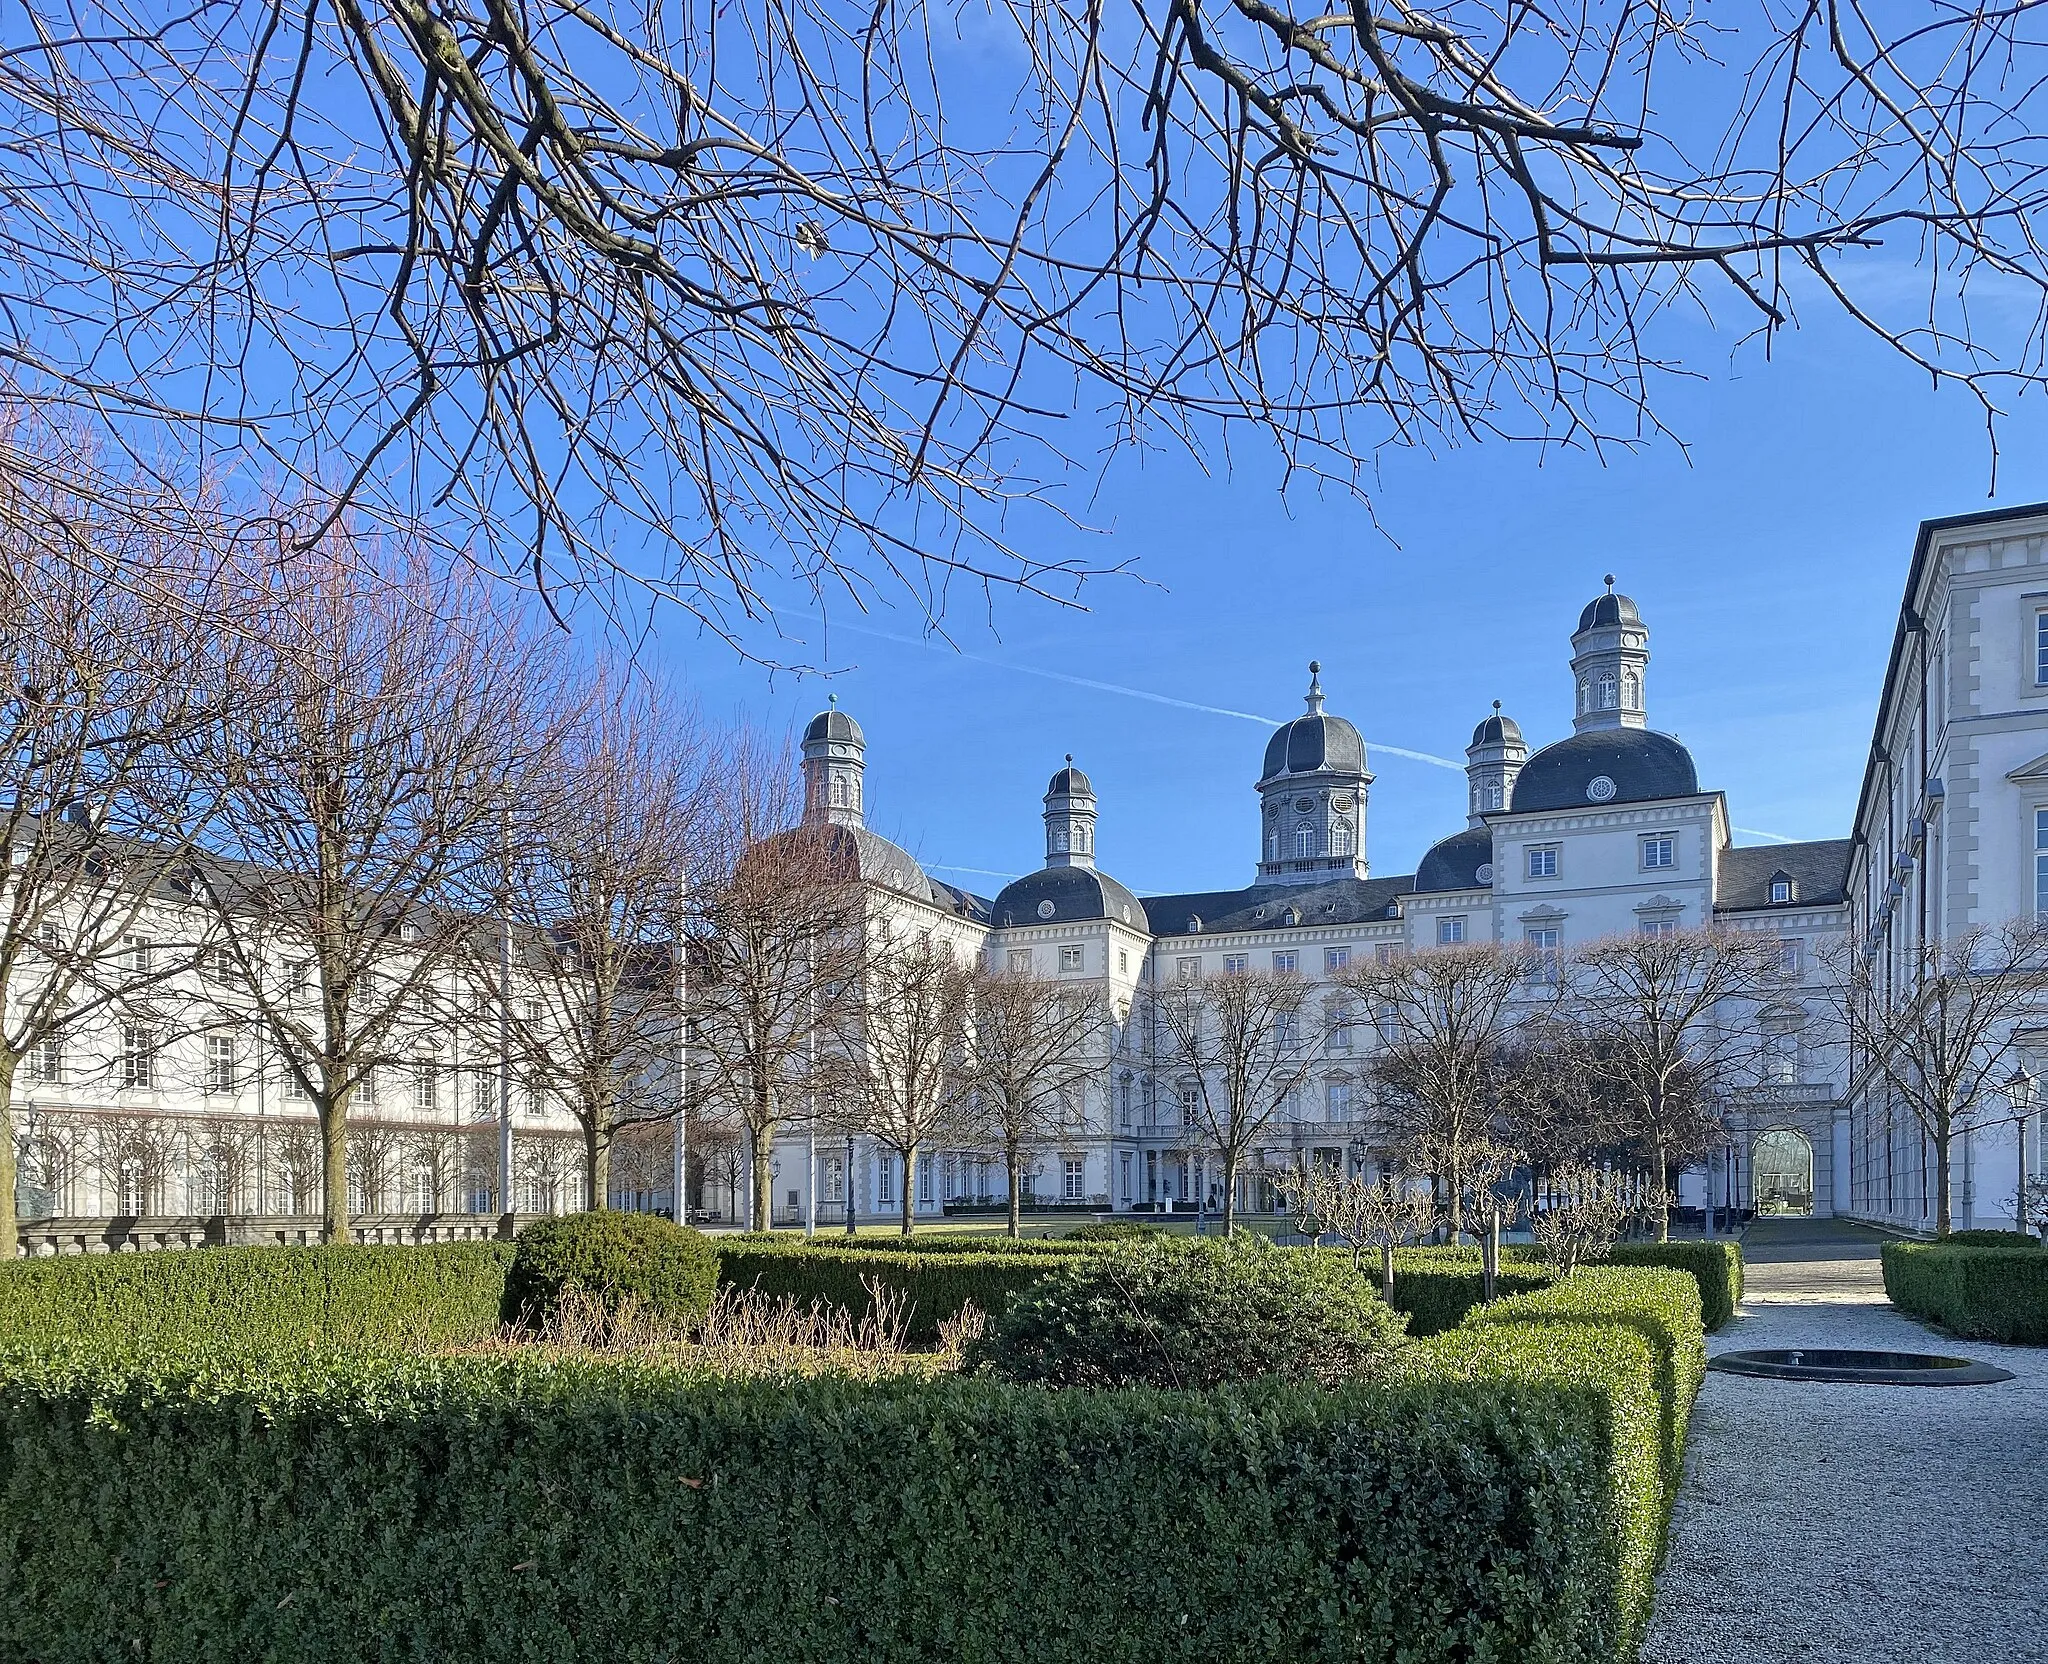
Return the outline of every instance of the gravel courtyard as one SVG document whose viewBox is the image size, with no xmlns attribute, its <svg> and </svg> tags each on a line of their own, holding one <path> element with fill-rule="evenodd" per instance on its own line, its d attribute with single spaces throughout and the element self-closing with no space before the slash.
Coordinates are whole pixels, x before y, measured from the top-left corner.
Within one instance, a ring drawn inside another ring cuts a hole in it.
<svg viewBox="0 0 2048 1664">
<path fill-rule="evenodd" d="M 2016 1373 L 2013 1382 L 1960 1389 L 1771 1382 L 1710 1372 L 1695 1411 L 1667 1566 L 1662 1575 L 1644 1664 L 1722 1664 L 1731 1660 L 1827 1660 L 1837 1664 L 2032 1664 L 2048 1657 L 2048 1351 L 1954 1340 L 1896 1313 L 1883 1299 L 1876 1233 L 1826 1220 L 1758 1224 L 1745 1240 L 1749 1289 L 1740 1315 L 1709 1342 L 1710 1350 L 1803 1345 L 1940 1352 L 1993 1362 Z"/>
</svg>

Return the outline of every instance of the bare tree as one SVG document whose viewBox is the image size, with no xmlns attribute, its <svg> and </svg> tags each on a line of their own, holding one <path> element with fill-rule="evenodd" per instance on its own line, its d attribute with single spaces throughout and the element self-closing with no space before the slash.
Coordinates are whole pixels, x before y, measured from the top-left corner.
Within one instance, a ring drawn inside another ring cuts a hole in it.
<svg viewBox="0 0 2048 1664">
<path fill-rule="evenodd" d="M 1964 4 L 1937 13 L 1738 2 L 1711 21 L 1663 6 L 1553 13 L 1471 0 L 1334 11 L 1251 0 L 1059 4 L 968 13 L 999 45 L 961 52 L 951 11 L 773 0 L 733 18 L 708 0 L 650 0 L 624 14 L 561 0 L 348 0 L 336 7 L 216 0 L 151 15 L 106 0 L 33 0 L 0 56 L 0 259 L 16 374 L 204 466 L 217 450 L 252 451 L 297 480 L 339 479 L 354 505 L 439 511 L 451 536 L 547 583 L 618 571 L 614 547 L 655 548 L 640 578 L 729 633 L 784 579 L 824 596 L 895 586 L 936 615 L 951 583 L 1063 589 L 1073 577 L 1005 536 L 1005 511 L 1094 443 L 1065 435 L 1072 409 L 1102 408 L 1109 444 L 1204 443 L 1242 422 L 1268 435 L 1296 472 L 1362 479 L 1378 446 L 1510 436 L 1630 444 L 1651 430 L 1666 320 L 1692 311 L 1769 338 L 1805 303 L 1834 310 L 1993 410 L 2042 378 L 2044 83 L 2031 7 Z"/>
<path fill-rule="evenodd" d="M 1292 1168 L 1278 1182 L 1304 1232 L 1315 1238 L 1334 1233 L 1350 1251 L 1354 1270 L 1363 1272 L 1363 1256 L 1368 1249 L 1378 1250 L 1382 1295 L 1391 1301 L 1394 1282 L 1394 1248 L 1417 1241 L 1434 1223 L 1435 1209 L 1428 1192 L 1417 1189 L 1405 1176 L 1385 1173 L 1375 1176 L 1313 1162 Z"/>
<path fill-rule="evenodd" d="M 565 713 L 565 734 L 555 778 L 517 807 L 496 904 L 509 944 L 473 932 L 470 978 L 504 1002 L 513 1056 L 529 1082 L 545 1088 L 575 1116 L 582 1133 L 584 1177 L 591 1208 L 608 1206 L 612 1150 L 625 1129 L 673 1117 L 682 989 L 685 879 L 705 824 L 694 717 L 664 690 L 613 668 L 593 677 L 580 709 Z M 504 956 L 513 986 L 502 988 Z"/>
<path fill-rule="evenodd" d="M 965 1065 L 973 1098 L 972 1111 L 976 1141 L 1001 1151 L 1008 1185 L 1008 1235 L 1020 1233 L 1022 1191 L 1034 1150 L 1059 1136 L 1066 1123 L 1064 1105 L 1104 1071 L 1104 1046 L 1111 1027 L 1107 1003 L 1099 990 L 1078 988 L 1026 972 L 996 971 L 983 967 L 973 976 Z"/>
<path fill-rule="evenodd" d="M 1895 962 L 1888 954 L 1866 959 L 1849 943 L 1832 953 L 1828 983 L 1836 1020 L 1850 1042 L 1853 1075 L 1904 1109 L 1932 1147 L 1935 1159 L 1935 1226 L 1937 1237 L 1951 1233 L 1953 1147 L 1957 1135 L 1987 1113 L 2006 1112 L 2006 1079 L 2027 1046 L 2026 1019 L 2037 1012 L 2048 983 L 2048 934 L 2031 918 L 1971 927 L 1946 940 L 1930 940 Z"/>
<path fill-rule="evenodd" d="M 1753 1073 L 1762 1043 L 1753 1008 L 1776 986 L 1780 950 L 1775 936 L 1709 929 L 1618 936 L 1588 945 L 1570 958 L 1565 969 L 1561 1004 L 1587 1041 L 1581 1054 L 1626 1108 L 1621 1133 L 1647 1154 L 1660 1191 L 1669 1193 L 1675 1169 L 1699 1159 L 1725 1139 L 1718 1100 Z M 1669 1207 L 1659 1216 L 1659 1240 L 1669 1239 Z"/>
<path fill-rule="evenodd" d="M 1295 972 L 1228 971 L 1214 978 L 1190 977 L 1152 987 L 1145 1002 L 1157 1067 L 1180 1096 L 1186 1129 L 1217 1156 L 1221 1169 L 1225 1233 L 1235 1226 L 1237 1175 L 1321 1053 L 1322 1037 L 1307 1020 L 1308 984 Z"/>
<path fill-rule="evenodd" d="M 943 945 L 927 939 L 881 943 L 871 949 L 852 997 L 834 1003 L 831 1060 L 835 1119 L 889 1151 L 900 1164 L 900 1231 L 910 1236 L 915 1218 L 915 1185 L 919 1158 L 939 1142 L 969 1142 L 975 1132 L 968 1042 L 974 972 Z"/>
<path fill-rule="evenodd" d="M 205 933 L 203 911 L 192 906 L 194 845 L 216 807 L 209 788 L 188 770 L 192 741 L 215 713 L 240 646 L 229 631 L 196 627 L 195 616 L 222 618 L 233 609 L 232 587 L 221 580 L 218 549 L 169 540 L 148 526 L 147 493 L 131 480 L 128 503 L 115 511 L 11 465 L 0 455 L 0 790 L 0 846 L 7 854 L 0 886 L 0 1264 L 17 1253 L 13 1103 L 22 1070 L 56 1084 L 82 1067 L 77 1045 L 94 1022 L 126 1013 L 162 1041 L 180 1006 L 181 974 L 192 966 Z"/>
<path fill-rule="evenodd" d="M 690 1015 L 692 1095 L 710 1115 L 729 1114 L 741 1124 L 752 1149 L 752 1222 L 764 1228 L 771 1216 L 772 1155 L 777 1132 L 788 1118 L 814 1109 L 819 1095 L 815 1076 L 820 1031 L 834 1020 L 834 1007 L 856 995 L 866 950 L 866 926 L 851 831 L 830 825 L 800 825 L 788 757 L 755 741 L 742 739 L 720 761 L 718 794 L 708 806 L 706 836 L 692 870 Z"/>
<path fill-rule="evenodd" d="M 206 891 L 248 1012 L 274 1045 L 293 1083 L 310 1097 L 323 1137 L 324 1239 L 348 1239 L 347 1125 L 356 1096 L 379 1067 L 431 1069 L 450 1022 L 464 1013 L 443 984 L 477 922 L 461 905 L 489 888 L 504 816 L 524 783 L 548 777 L 552 731 L 546 720 L 549 653 L 514 610 L 416 551 L 336 545 L 337 533 L 305 554 L 280 553 L 259 625 L 265 651 L 226 707 L 207 763 L 225 790 L 223 810 L 210 826 Z"/>
<path fill-rule="evenodd" d="M 1536 1244 L 1548 1263 L 1569 1274 L 1583 1261 L 1603 1256 L 1633 1216 L 1640 1212 L 1646 1201 L 1640 1187 L 1631 1187 L 1627 1175 L 1615 1169 L 1597 1167 L 1573 1161 L 1552 1172 L 1542 1205 L 1531 1208 L 1531 1227 Z M 1660 1190 L 1651 1192 L 1653 1206 L 1668 1215 Z"/>
<path fill-rule="evenodd" d="M 1353 967 L 1344 980 L 1376 1036 L 1371 1085 L 1383 1134 L 1404 1157 L 1434 1175 L 1442 1188 L 1445 1218 L 1454 1241 L 1466 1228 L 1466 1213 L 1512 1165 L 1512 1152 L 1503 1141 L 1502 1086 L 1515 1006 L 1546 966 L 1531 953 L 1490 943 L 1437 948 Z"/>
</svg>

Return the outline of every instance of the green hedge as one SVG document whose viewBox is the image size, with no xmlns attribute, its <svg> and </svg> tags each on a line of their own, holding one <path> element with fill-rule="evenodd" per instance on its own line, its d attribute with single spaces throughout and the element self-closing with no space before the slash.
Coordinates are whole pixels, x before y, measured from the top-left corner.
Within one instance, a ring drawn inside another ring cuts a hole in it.
<svg viewBox="0 0 2048 1664">
<path fill-rule="evenodd" d="M 1939 1246 L 1962 1247 L 2032 1248 L 2040 1245 L 2040 1239 L 2027 1232 L 1992 1229 L 1971 1229 L 1953 1232 L 1947 1237 L 1938 1239 Z"/>
<path fill-rule="evenodd" d="M 1610 1250 L 1605 1262 L 1615 1265 L 1665 1267 L 1686 1271 L 1694 1276 L 1699 1288 L 1704 1328 L 1709 1332 L 1716 1331 L 1732 1318 L 1743 1294 L 1744 1265 L 1739 1244 L 1729 1239 L 1617 1244 Z"/>
<path fill-rule="evenodd" d="M 1655 1385 L 1660 1405 L 1662 1472 L 1669 1493 L 1676 1493 L 1690 1411 L 1704 1377 L 1706 1356 L 1697 1282 L 1685 1273 L 1666 1268 L 1591 1265 L 1539 1291 L 1498 1301 L 1473 1312 L 1465 1327 L 1550 1325 L 1627 1327 L 1641 1334 L 1655 1356 Z"/>
<path fill-rule="evenodd" d="M 926 1382 L 699 1380 L 639 1363 L 495 1356 L 149 1371 L 0 1357 L 0 1657 L 68 1664 L 154 1659 L 320 1664 L 333 1659 L 690 1660 L 892 1664 L 940 1658 L 1086 1664 L 1258 1658 L 1619 1664 L 1639 1634 L 1657 1519 L 1654 1354 L 1639 1328 L 1551 1317 L 1473 1327 L 1418 1345 L 1397 1376 L 1330 1392 L 1270 1382 L 1206 1393 L 1056 1392 L 953 1377 Z"/>
<path fill-rule="evenodd" d="M 1067 1256 L 900 1252 L 766 1244 L 758 1240 L 740 1247 L 730 1238 L 719 1241 L 720 1284 L 793 1298 L 802 1306 L 817 1300 L 844 1310 L 857 1319 L 866 1316 L 873 1301 L 863 1278 L 900 1292 L 905 1298 L 909 1343 L 924 1346 L 937 1341 L 941 1323 L 954 1317 L 970 1299 L 992 1318 L 999 1316 L 1011 1298 L 1059 1266 Z"/>
<path fill-rule="evenodd" d="M 720 1246 L 763 1247 L 779 1249 L 803 1248 L 818 1251 L 850 1251 L 905 1254 L 950 1254 L 973 1253 L 1012 1256 L 1067 1257 L 1079 1252 L 1098 1251 L 1101 1244 L 1058 1238 L 1010 1238 L 1001 1235 L 960 1232 L 859 1236 L 852 1238 L 823 1229 L 809 1239 L 796 1232 L 747 1232 L 717 1237 Z"/>
<path fill-rule="evenodd" d="M 1881 1250 L 1885 1289 L 1892 1302 L 1905 1312 L 1935 1321 L 1960 1336 L 2022 1344 L 2048 1344 L 2048 1254 L 2037 1248 L 1958 1248 L 1944 1243 L 1886 1243 Z"/>
<path fill-rule="evenodd" d="M 1411 1336 L 1426 1337 L 1454 1329 L 1483 1302 L 1484 1280 L 1479 1249 L 1467 1247 L 1398 1248 L 1391 1306 L 1409 1315 Z M 1505 1250 L 1496 1282 L 1496 1297 L 1525 1293 L 1548 1285 L 1553 1273 L 1528 1258 Z M 1367 1254 L 1366 1275 L 1378 1286 L 1377 1254 Z"/>
<path fill-rule="evenodd" d="M 655 1320 L 695 1328 L 708 1312 L 718 1280 L 718 1254 L 710 1239 L 700 1232 L 652 1214 L 601 1210 L 535 1220 L 518 1232 L 501 1315 L 506 1322 L 538 1329 L 552 1319 L 570 1288 L 595 1297 L 614 1310 L 631 1303 Z"/>
<path fill-rule="evenodd" d="M 86 1343 L 98 1349 L 148 1350 L 207 1346 L 266 1349 L 348 1345 L 395 1346 L 460 1344 L 495 1333 L 513 1247 L 504 1243 L 478 1242 L 416 1246 L 219 1247 L 131 1254 L 37 1258 L 0 1265 L 0 1343 Z"/>
</svg>

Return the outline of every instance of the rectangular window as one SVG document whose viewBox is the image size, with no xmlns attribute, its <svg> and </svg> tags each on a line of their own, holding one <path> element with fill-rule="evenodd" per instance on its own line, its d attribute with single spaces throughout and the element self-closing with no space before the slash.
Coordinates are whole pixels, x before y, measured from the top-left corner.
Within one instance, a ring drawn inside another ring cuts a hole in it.
<svg viewBox="0 0 2048 1664">
<path fill-rule="evenodd" d="M 45 1084 L 62 1085 L 64 1078 L 64 1053 L 62 1039 L 55 1037 L 47 1037 L 36 1044 L 31 1053 L 32 1072 L 35 1079 Z"/>
<path fill-rule="evenodd" d="M 146 935 L 132 934 L 124 938 L 124 956 L 127 970 L 136 975 L 148 975 L 151 971 L 153 962 L 152 941 Z"/>
<path fill-rule="evenodd" d="M 842 1187 L 844 1182 L 844 1170 L 841 1158 L 831 1156 L 823 1161 L 821 1178 L 822 1198 L 826 1203 L 843 1204 L 844 1196 Z"/>
<path fill-rule="evenodd" d="M 1557 981 L 1558 967 L 1559 933 L 1555 927 L 1531 927 L 1525 930 L 1525 941 L 1531 953 L 1529 980 L 1533 983 L 1549 985 Z"/>
<path fill-rule="evenodd" d="M 1120 975 L 1128 973 L 1128 950 L 1119 947 L 1118 954 L 1118 971 Z"/>
<path fill-rule="evenodd" d="M 1327 947 L 1324 951 L 1324 970 L 1326 974 L 1336 973 L 1347 969 L 1349 964 L 1349 946 Z"/>
<path fill-rule="evenodd" d="M 283 1087 L 283 1095 L 288 1101 L 299 1102 L 306 1102 L 310 1100 L 310 1093 L 305 1083 L 300 1077 L 297 1071 L 287 1066 L 284 1076 Z"/>
<path fill-rule="evenodd" d="M 1774 904 L 1789 903 L 1792 898 L 1792 886 L 1788 880 L 1779 879 L 1771 881 L 1769 899 Z"/>
<path fill-rule="evenodd" d="M 1384 942 L 1375 945 L 1375 963 L 1382 966 L 1390 964 L 1396 959 L 1399 949 L 1396 943 Z"/>
<path fill-rule="evenodd" d="M 1447 945 L 1461 943 L 1465 940 L 1465 929 L 1466 921 L 1463 916 L 1454 916 L 1439 919 L 1437 937 L 1439 944 Z"/>
<path fill-rule="evenodd" d="M 1538 847 L 1527 850 L 1527 874 L 1531 879 L 1557 877 L 1559 850 L 1554 847 Z"/>
<path fill-rule="evenodd" d="M 209 1094 L 220 1095 L 233 1094 L 237 1089 L 237 1064 L 235 1039 L 231 1036 L 214 1035 L 207 1038 L 207 1061 L 206 1090 Z"/>
<path fill-rule="evenodd" d="M 2048 608 L 2036 613 L 2035 622 L 2035 681 L 2037 686 L 2048 686 Z"/>
<path fill-rule="evenodd" d="M 1639 934 L 1652 937 L 1666 937 L 1675 935 L 1679 927 L 1678 919 L 1666 917 L 1641 920 L 1639 926 Z"/>
<path fill-rule="evenodd" d="M 2048 921 L 2048 809 L 2036 809 L 2036 916 Z"/>
<path fill-rule="evenodd" d="M 1124 1151 L 1120 1157 L 1120 1200 L 1128 1205 L 1133 1199 L 1133 1160 L 1131 1151 Z"/>
<path fill-rule="evenodd" d="M 416 1113 L 433 1114 L 438 1110 L 438 1067 L 430 1062 L 423 1062 L 415 1066 L 413 1082 L 413 1106 Z"/>
<path fill-rule="evenodd" d="M 1062 973 L 1075 973 L 1083 970 L 1083 948 L 1078 945 L 1064 945 L 1059 948 L 1059 967 Z"/>
<path fill-rule="evenodd" d="M 309 960 L 297 959 L 289 962 L 286 968 L 287 991 L 290 996 L 303 996 L 308 992 L 311 982 L 312 964 Z"/>
<path fill-rule="evenodd" d="M 1200 979 L 1202 962 L 1199 956 L 1180 957 L 1176 961 L 1177 979 L 1184 984 Z"/>
<path fill-rule="evenodd" d="M 921 1205 L 930 1205 L 933 1200 L 933 1187 L 932 1164 L 928 1159 L 918 1167 L 919 1193 L 919 1201 Z"/>
<path fill-rule="evenodd" d="M 1329 1042 L 1330 1050 L 1336 1053 L 1349 1053 L 1353 1045 L 1354 1010 L 1348 1001 L 1334 1001 L 1328 1011 Z"/>
<path fill-rule="evenodd" d="M 1081 1201 L 1085 1199 L 1085 1166 L 1081 1159 L 1065 1158 L 1062 1163 L 1062 1196 L 1065 1201 Z"/>
<path fill-rule="evenodd" d="M 1352 1085 L 1349 1081 L 1333 1080 L 1326 1084 L 1326 1120 L 1331 1123 L 1349 1122 L 1351 1116 L 1351 1101 Z"/>
<path fill-rule="evenodd" d="M 155 1037 L 151 1030 L 140 1026 L 123 1026 L 122 1033 L 121 1079 L 124 1087 L 131 1089 L 149 1089 L 155 1086 Z"/>
<path fill-rule="evenodd" d="M 1788 976 L 1797 976 L 1803 973 L 1803 941 L 1795 939 L 1787 939 L 1780 942 L 1779 957 L 1779 967 L 1781 972 Z"/>
<path fill-rule="evenodd" d="M 1298 971 L 1298 952 L 1291 950 L 1275 951 L 1273 955 L 1273 969 L 1276 974 L 1292 974 Z"/>
<path fill-rule="evenodd" d="M 1667 869 L 1675 866 L 1675 843 L 1673 838 L 1667 834 L 1641 839 L 1641 865 L 1644 870 Z"/>
<path fill-rule="evenodd" d="M 1014 976 L 1031 974 L 1033 969 L 1033 957 L 1032 950 L 1028 948 L 1016 948 L 1008 951 L 1007 958 L 1008 973 Z"/>
<path fill-rule="evenodd" d="M 891 1204 L 894 1199 L 894 1161 L 892 1157 L 882 1156 L 877 1161 L 877 1197 L 880 1204 Z"/>
<path fill-rule="evenodd" d="M 1248 973 L 1249 959 L 1247 954 L 1228 954 L 1224 956 L 1223 969 L 1225 975 L 1241 975 Z"/>
</svg>

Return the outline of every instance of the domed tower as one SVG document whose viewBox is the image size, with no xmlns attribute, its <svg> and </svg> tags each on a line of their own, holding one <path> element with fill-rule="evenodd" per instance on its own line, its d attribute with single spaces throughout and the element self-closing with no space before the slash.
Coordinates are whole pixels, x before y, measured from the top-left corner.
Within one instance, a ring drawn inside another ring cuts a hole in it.
<svg viewBox="0 0 2048 1664">
<path fill-rule="evenodd" d="M 1575 732 L 1645 727 L 1645 674 L 1649 657 L 1646 628 L 1632 598 L 1614 592 L 1614 575 L 1605 576 L 1607 591 L 1584 607 L 1573 641 L 1572 667 L 1576 683 Z"/>
<path fill-rule="evenodd" d="M 1338 877 L 1367 877 L 1366 816 L 1371 774 L 1367 769 L 1364 743 L 1356 728 L 1344 718 L 1325 713 L 1318 663 L 1311 662 L 1306 714 L 1278 728 L 1268 743 L 1258 790 L 1262 801 L 1259 881 L 1271 883 L 1320 883 Z"/>
<path fill-rule="evenodd" d="M 1468 827 L 1483 826 L 1485 814 L 1505 811 L 1512 799 L 1513 785 L 1528 755 L 1522 733 L 1514 719 L 1503 714 L 1500 701 L 1493 702 L 1493 714 L 1476 726 L 1466 753 L 1469 794 Z"/>
<path fill-rule="evenodd" d="M 804 824 L 808 826 L 831 825 L 858 828 L 864 825 L 863 807 L 864 737 L 858 723 L 836 708 L 836 694 L 829 699 L 828 710 L 815 716 L 804 731 L 801 744 L 802 768 L 805 795 Z"/>
<path fill-rule="evenodd" d="M 1093 867 L 1095 863 L 1095 826 L 1097 815 L 1097 799 L 1087 775 L 1073 766 L 1073 759 L 1070 753 L 1065 759 L 1067 766 L 1052 776 L 1043 800 L 1046 835 L 1046 867 Z"/>
</svg>

